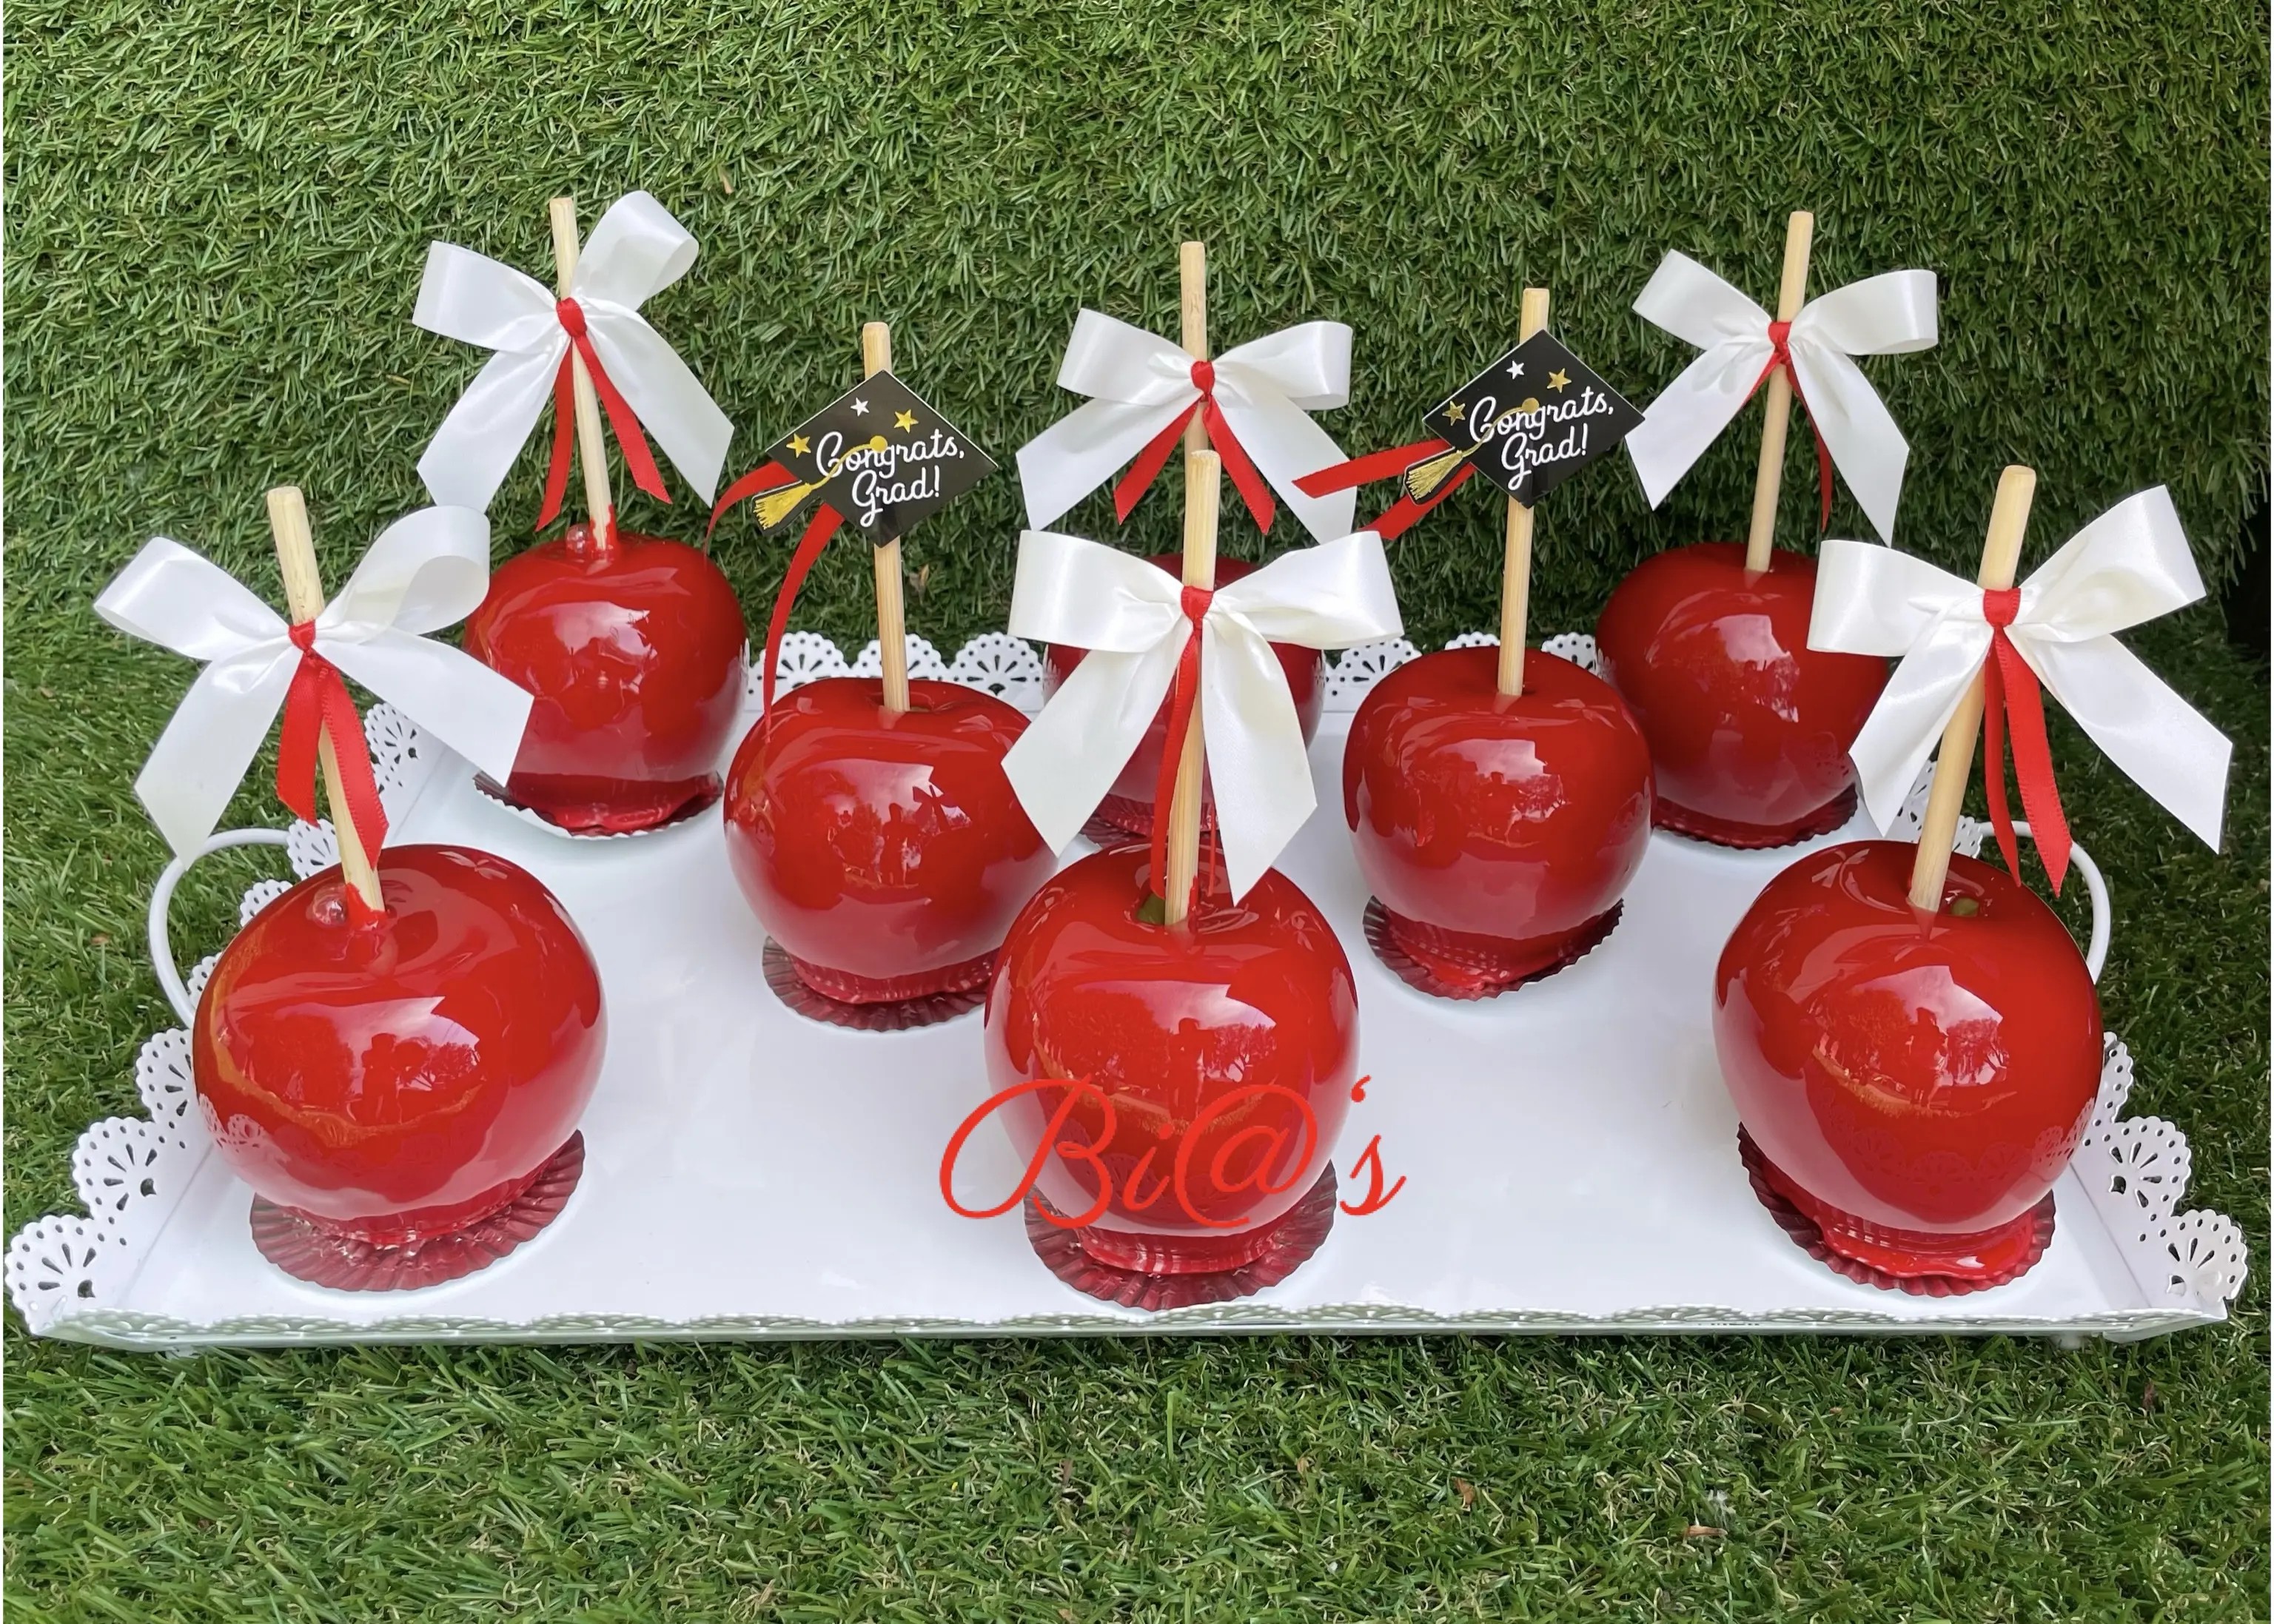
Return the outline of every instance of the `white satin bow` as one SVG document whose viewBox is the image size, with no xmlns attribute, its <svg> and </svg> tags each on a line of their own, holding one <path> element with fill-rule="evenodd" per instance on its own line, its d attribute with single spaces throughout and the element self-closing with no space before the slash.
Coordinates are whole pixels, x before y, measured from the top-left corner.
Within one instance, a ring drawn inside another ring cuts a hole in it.
<svg viewBox="0 0 2274 1624">
<path fill-rule="evenodd" d="M 524 273 L 471 251 L 437 241 L 431 247 L 412 320 L 420 327 L 496 351 L 444 420 L 418 467 L 436 502 L 486 510 L 545 408 L 570 339 L 556 311 L 556 294 Z M 733 426 L 675 352 L 638 312 L 641 304 L 685 274 L 699 252 L 694 238 L 650 193 L 636 191 L 618 200 L 598 222 L 581 251 L 568 295 L 584 312 L 587 333 L 606 373 L 644 426 L 706 504 L 713 499 Z"/>
<path fill-rule="evenodd" d="M 1882 539 L 1891 539 L 1908 456 L 1907 441 L 1852 356 L 1904 353 L 1927 349 L 1938 342 L 1936 278 L 1929 270 L 1904 270 L 1871 277 L 1810 300 L 1792 321 L 1787 341 L 1799 393 L 1831 458 Z M 1721 277 L 1680 252 L 1668 252 L 1634 304 L 1637 313 L 1705 351 L 1660 395 L 1624 443 L 1654 508 L 1742 408 L 1761 380 L 1774 351 L 1768 313 Z"/>
<path fill-rule="evenodd" d="M 2007 634 L 2021 659 L 2111 759 L 2189 830 L 2217 847 L 2232 744 L 2116 640 L 2114 633 L 2195 602 L 2205 592 L 2168 492 L 2159 485 L 2125 500 L 2081 530 L 2021 584 L 2015 616 Z M 1834 539 L 1821 547 L 1809 643 L 1814 650 L 1901 658 L 1900 665 L 1850 751 L 1866 804 L 1879 827 L 1888 826 L 1992 646 L 1982 588 L 1913 556 L 1868 543 Z"/>
<path fill-rule="evenodd" d="M 1316 806 L 1306 752 L 1288 683 L 1271 642 L 1329 650 L 1398 635 L 1403 628 L 1382 545 L 1375 533 L 1366 530 L 1291 553 L 1216 591 L 1201 620 L 1198 714 L 1231 893 L 1239 898 L 1262 876 Z M 1069 843 L 1111 788 L 1167 695 L 1190 632 L 1178 579 L 1144 559 L 1083 538 L 1032 530 L 1023 533 L 1009 625 L 1012 635 L 1090 650 L 1006 756 L 1004 768 L 1030 818 L 1054 852 Z"/>
<path fill-rule="evenodd" d="M 205 664 L 135 781 L 137 792 L 173 850 L 189 855 L 211 834 L 269 731 L 303 658 L 282 617 L 217 565 L 171 539 L 151 539 L 99 596 L 94 610 L 113 627 Z M 422 635 L 462 619 L 480 604 L 488 585 L 489 526 L 480 512 L 438 506 L 411 513 L 387 528 L 315 621 L 312 650 L 501 782 L 511 771 L 532 702 L 530 694 L 471 657 Z"/>
<path fill-rule="evenodd" d="M 1201 397 L 1193 380 L 1193 357 L 1163 338 L 1088 308 L 1079 314 L 1058 379 L 1060 387 L 1094 397 L 1020 448 L 1017 458 L 1031 527 L 1045 528 L 1104 482 Z M 1316 320 L 1284 329 L 1226 351 L 1213 361 L 1215 398 L 1248 459 L 1314 538 L 1324 540 L 1350 533 L 1355 514 L 1355 491 L 1311 498 L 1296 487 L 1298 477 L 1344 460 L 1340 447 L 1306 414 L 1346 404 L 1352 332 L 1345 323 Z"/>
</svg>

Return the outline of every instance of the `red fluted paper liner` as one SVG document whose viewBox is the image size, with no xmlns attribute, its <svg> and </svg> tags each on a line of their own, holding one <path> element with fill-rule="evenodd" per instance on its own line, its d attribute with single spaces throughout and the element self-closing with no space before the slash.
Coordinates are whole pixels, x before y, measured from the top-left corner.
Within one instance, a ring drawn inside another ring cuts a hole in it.
<svg viewBox="0 0 2274 1624">
<path fill-rule="evenodd" d="M 1242 1267 L 1214 1273 L 1152 1274 L 1114 1267 L 1091 1256 L 1080 1245 L 1079 1232 L 1053 1223 L 1045 1214 L 1051 1211 L 1038 1192 L 1030 1196 L 1025 1208 L 1027 1236 L 1037 1256 L 1057 1278 L 1087 1296 L 1151 1312 L 1237 1299 L 1281 1282 L 1314 1255 L 1332 1228 L 1337 1209 L 1337 1181 L 1330 1163 L 1304 1198 L 1280 1218 L 1261 1252 Z"/>
<path fill-rule="evenodd" d="M 992 952 L 948 973 L 957 984 L 942 991 L 900 998 L 857 1003 L 832 997 L 808 983 L 787 951 L 770 936 L 762 952 L 762 967 L 767 985 L 787 1008 L 807 1019 L 851 1030 L 885 1032 L 912 1030 L 946 1022 L 983 1005 L 994 960 Z"/>
<path fill-rule="evenodd" d="M 521 801 L 486 774 L 474 773 L 473 784 L 485 797 L 523 822 L 553 835 L 576 839 L 621 838 L 652 834 L 687 824 L 715 808 L 724 793 L 722 775 L 712 774 L 707 785 L 660 814 L 645 810 L 622 816 L 598 813 L 575 823 L 557 821 Z"/>
<path fill-rule="evenodd" d="M 1822 1228 L 1776 1187 L 1772 1165 L 1742 1125 L 1737 1132 L 1740 1154 L 1755 1195 L 1789 1238 L 1811 1257 L 1847 1278 L 1882 1289 L 1936 1297 L 1967 1295 L 2003 1285 L 2021 1277 L 2042 1259 L 2052 1241 L 2055 1225 L 2055 1199 L 2050 1192 L 2017 1222 L 2028 1226 L 2023 1251 L 2016 1263 L 1977 1276 L 1936 1273 L 1897 1275 L 1839 1252 L 1826 1241 Z"/>
<path fill-rule="evenodd" d="M 256 1195 L 250 1212 L 252 1238 L 264 1257 L 289 1274 L 313 1284 L 350 1291 L 401 1290 L 440 1284 L 485 1269 L 538 1235 L 559 1214 L 578 1185 L 584 1162 L 584 1145 L 580 1131 L 553 1155 L 523 1191 L 494 1213 L 463 1229 L 403 1245 L 382 1245 L 353 1238 Z"/>
<path fill-rule="evenodd" d="M 1623 914 L 1623 901 L 1572 933 L 1555 959 L 1529 972 L 1504 980 L 1493 979 L 1487 966 L 1480 965 L 1478 979 L 1456 981 L 1444 979 L 1411 955 L 1395 938 L 1390 914 L 1379 900 L 1370 897 L 1362 919 L 1366 941 L 1382 963 L 1408 985 L 1429 996 L 1459 1001 L 1474 1001 L 1496 996 L 1555 974 L 1586 956 L 1611 935 Z"/>
<path fill-rule="evenodd" d="M 1857 794 L 1852 784 L 1841 795 L 1803 818 L 1778 825 L 1756 825 L 1718 818 L 1688 809 L 1660 798 L 1653 801 L 1653 827 L 1705 842 L 1741 850 L 1766 850 L 1794 845 L 1843 828 L 1853 816 Z"/>
</svg>

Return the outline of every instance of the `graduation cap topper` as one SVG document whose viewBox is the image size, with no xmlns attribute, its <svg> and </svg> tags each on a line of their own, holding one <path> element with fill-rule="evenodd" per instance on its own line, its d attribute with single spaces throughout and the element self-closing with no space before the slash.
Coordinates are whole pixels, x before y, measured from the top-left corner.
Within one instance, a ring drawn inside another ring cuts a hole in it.
<svg viewBox="0 0 2274 1624">
<path fill-rule="evenodd" d="M 1515 346 L 1425 415 L 1425 424 L 1449 449 L 1409 467 L 1401 483 L 1415 502 L 1427 502 L 1463 467 L 1473 467 L 1517 500 L 1530 507 L 1570 477 L 1612 451 L 1642 420 L 1643 415 L 1544 329 Z"/>
<path fill-rule="evenodd" d="M 786 568 L 767 629 L 762 681 L 763 715 L 771 722 L 782 643 L 801 584 L 827 543 L 848 519 L 873 542 L 883 707 L 889 713 L 905 712 L 911 704 L 899 538 L 926 516 L 975 485 L 997 466 L 972 440 L 892 374 L 890 327 L 873 320 L 862 327 L 863 380 L 783 439 L 762 465 L 734 482 L 712 512 L 712 530 L 728 509 L 751 498 L 763 529 L 774 531 L 811 500 L 811 514 Z"/>
<path fill-rule="evenodd" d="M 755 506 L 760 525 L 768 531 L 779 530 L 816 494 L 878 545 L 895 539 L 995 470 L 996 465 L 971 438 L 889 372 L 874 373 L 796 427 L 769 450 L 769 461 L 794 477 L 793 481 L 758 497 Z"/>
<path fill-rule="evenodd" d="M 1479 470 L 1527 508 L 1576 473 L 1614 451 L 1645 417 L 1559 341 L 1543 329 L 1523 340 L 1423 415 L 1427 437 L 1320 470 L 1295 482 L 1305 492 L 1316 495 L 1396 477 L 1402 485 L 1401 497 L 1368 526 L 1387 540 L 1397 538 Z"/>
</svg>

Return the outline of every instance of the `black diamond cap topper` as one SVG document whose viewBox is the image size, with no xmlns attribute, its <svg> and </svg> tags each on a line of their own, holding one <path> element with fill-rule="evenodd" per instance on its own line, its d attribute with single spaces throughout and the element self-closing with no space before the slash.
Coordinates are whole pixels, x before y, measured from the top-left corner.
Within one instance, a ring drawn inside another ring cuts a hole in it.
<svg viewBox="0 0 2274 1624">
<path fill-rule="evenodd" d="M 1424 460 L 1407 472 L 1407 485 L 1418 500 L 1427 500 L 1461 463 L 1472 463 L 1512 497 L 1531 506 L 1575 473 L 1613 451 L 1643 420 L 1643 415 L 1545 329 L 1517 345 L 1427 414 L 1428 432 L 1450 444 L 1455 455 Z M 1414 490 L 1418 476 L 1429 488 Z"/>
<path fill-rule="evenodd" d="M 797 476 L 798 484 L 759 498 L 758 518 L 767 531 L 780 528 L 810 497 L 818 496 L 878 545 L 893 540 L 954 498 L 970 490 L 998 466 L 969 438 L 889 372 L 875 373 L 801 425 L 770 450 L 769 457 Z"/>
</svg>

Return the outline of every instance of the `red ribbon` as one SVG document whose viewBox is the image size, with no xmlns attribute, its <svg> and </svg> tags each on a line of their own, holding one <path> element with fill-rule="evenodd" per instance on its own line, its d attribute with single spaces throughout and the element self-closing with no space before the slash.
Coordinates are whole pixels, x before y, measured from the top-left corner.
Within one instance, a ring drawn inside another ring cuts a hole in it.
<svg viewBox="0 0 2274 1624">
<path fill-rule="evenodd" d="M 588 374 L 605 408 L 629 469 L 640 490 L 668 504 L 668 495 L 636 414 L 606 374 L 589 338 L 584 313 L 573 297 L 556 301 L 556 316 L 569 336 L 573 353 L 583 357 Z M 554 383 L 555 425 L 542 508 L 535 528 L 541 531 L 558 515 L 565 493 L 574 440 L 573 356 L 564 351 Z"/>
<path fill-rule="evenodd" d="M 1187 584 L 1182 588 L 1181 606 L 1191 628 L 1179 656 L 1171 691 L 1170 717 L 1156 789 L 1150 859 L 1153 890 L 1165 899 L 1167 878 L 1166 846 L 1175 789 L 1198 690 L 1202 622 L 1213 598 L 1213 590 Z"/>
<path fill-rule="evenodd" d="M 358 711 L 340 671 L 314 650 L 316 626 L 311 621 L 290 625 L 288 635 L 302 653 L 285 698 L 275 782 L 278 797 L 298 818 L 312 824 L 319 821 L 317 793 L 320 737 L 328 733 L 349 816 L 368 856 L 375 862 L 385 841 L 388 826 Z"/>
<path fill-rule="evenodd" d="M 719 520 L 728 509 L 746 500 L 796 482 L 795 475 L 778 462 L 771 461 L 734 480 L 719 497 L 706 527 L 704 541 L 707 546 Z"/>
<path fill-rule="evenodd" d="M 2020 879 L 2017 840 L 2005 793 L 2005 761 L 2008 721 L 2011 725 L 2012 755 L 2022 806 L 2054 893 L 2059 894 L 2068 864 L 2072 841 L 2054 778 L 2039 681 L 2007 634 L 2019 610 L 2019 588 L 1984 591 L 1984 614 L 1992 631 L 1992 654 L 1984 665 L 1985 789 L 1992 826 L 2010 873 Z"/>
<path fill-rule="evenodd" d="M 1781 366 L 1786 371 L 1795 398 L 1808 413 L 1809 422 L 1817 451 L 1820 501 L 1819 530 L 1827 529 L 1834 495 L 1834 467 L 1827 447 L 1802 391 L 1796 370 L 1792 366 L 1788 342 L 1791 322 L 1772 320 L 1767 329 L 1773 349 L 1771 357 L 1745 397 L 1748 401 Z"/>
<path fill-rule="evenodd" d="M 1118 519 L 1124 523 L 1159 473 L 1194 413 L 1200 413 L 1204 432 L 1261 531 L 1268 534 L 1276 515 L 1276 500 L 1268 484 L 1235 437 L 1213 394 L 1215 377 L 1212 363 L 1198 359 L 1191 364 L 1191 380 L 1201 397 L 1168 425 L 1139 453 L 1114 489 Z"/>
<path fill-rule="evenodd" d="M 1428 439 L 1363 455 L 1301 477 L 1294 484 L 1306 495 L 1320 497 L 1402 474 L 1414 463 L 1452 448 L 1449 442 L 1435 438 Z M 1394 540 L 1443 500 L 1475 471 L 1474 462 L 1464 463 L 1427 501 L 1418 501 L 1409 494 L 1402 496 L 1369 526 L 1384 541 Z"/>
<path fill-rule="evenodd" d="M 762 665 L 762 723 L 770 723 L 779 648 L 798 592 L 821 552 L 843 523 L 843 516 L 825 501 L 818 503 L 791 558 L 770 618 Z M 734 481 L 721 495 L 712 512 L 705 534 L 706 544 L 724 512 L 744 500 L 796 483 L 797 476 L 777 462 L 770 462 Z"/>
</svg>

